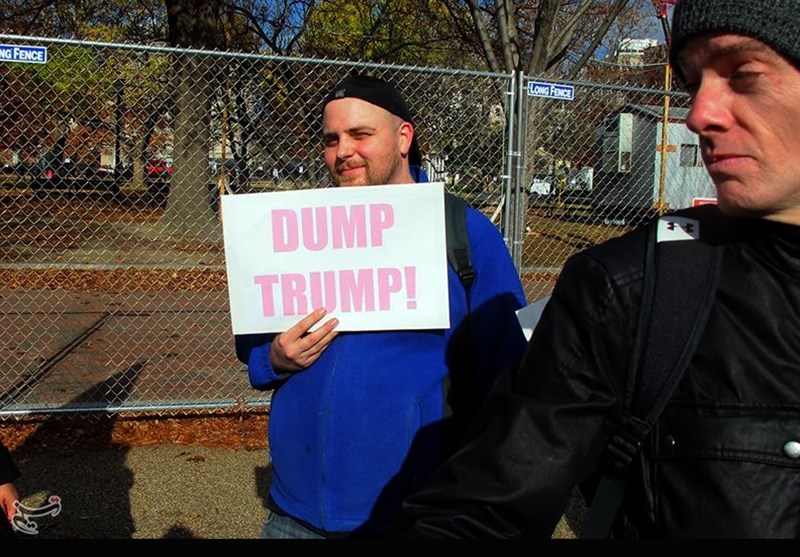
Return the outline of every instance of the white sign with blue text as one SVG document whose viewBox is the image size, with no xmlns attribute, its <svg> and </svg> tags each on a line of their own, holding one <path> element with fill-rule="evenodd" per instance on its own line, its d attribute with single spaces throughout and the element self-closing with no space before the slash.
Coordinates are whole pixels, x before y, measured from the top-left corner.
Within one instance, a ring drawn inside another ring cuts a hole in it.
<svg viewBox="0 0 800 557">
<path fill-rule="evenodd" d="M 574 98 L 574 87 L 570 85 L 564 85 L 542 82 L 530 81 L 528 84 L 528 96 L 532 96 L 555 99 L 566 100 L 572 101 Z"/>
<path fill-rule="evenodd" d="M 2 44 L 0 47 L 0 61 L 5 62 L 31 63 L 44 64 L 47 62 L 47 47 L 31 46 L 8 45 Z"/>
</svg>

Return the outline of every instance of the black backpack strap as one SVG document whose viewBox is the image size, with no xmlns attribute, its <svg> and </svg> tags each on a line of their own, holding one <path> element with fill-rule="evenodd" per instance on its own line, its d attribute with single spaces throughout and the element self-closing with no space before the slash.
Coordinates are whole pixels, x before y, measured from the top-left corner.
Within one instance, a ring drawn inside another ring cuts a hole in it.
<svg viewBox="0 0 800 557">
<path fill-rule="evenodd" d="M 471 263 L 471 252 L 467 234 L 466 219 L 467 202 L 461 198 L 445 190 L 445 216 L 447 255 L 448 261 L 458 275 L 467 295 L 468 303 L 470 290 L 476 275 Z"/>
<path fill-rule="evenodd" d="M 580 537 L 598 539 L 608 538 L 622 502 L 630 476 L 631 467 L 650 431 L 672 395 L 699 342 L 712 306 L 718 278 L 722 249 L 692 238 L 699 235 L 700 223 L 694 219 L 673 215 L 668 215 L 655 220 L 647 227 L 646 254 L 642 301 L 628 372 L 626 394 L 620 426 L 608 446 L 601 480 L 584 522 Z"/>
<path fill-rule="evenodd" d="M 445 190 L 444 195 L 446 240 L 448 263 L 457 274 L 465 292 L 467 317 L 462 325 L 454 330 L 451 345 L 457 349 L 448 349 L 447 361 L 450 372 L 444 379 L 443 389 L 444 395 L 444 423 L 445 431 L 443 435 L 445 455 L 452 454 L 460 445 L 464 429 L 476 410 L 475 372 L 476 358 L 470 331 L 471 288 L 477 275 L 471 263 L 471 253 L 466 224 L 466 213 L 469 205 L 465 200 Z"/>
</svg>

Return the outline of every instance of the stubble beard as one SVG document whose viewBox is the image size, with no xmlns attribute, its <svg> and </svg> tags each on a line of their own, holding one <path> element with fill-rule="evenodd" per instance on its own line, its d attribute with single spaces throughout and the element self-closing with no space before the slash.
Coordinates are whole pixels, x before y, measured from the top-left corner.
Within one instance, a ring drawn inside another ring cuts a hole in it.
<svg viewBox="0 0 800 557">
<path fill-rule="evenodd" d="M 381 169 L 376 169 L 367 162 L 364 166 L 360 167 L 361 172 L 356 176 L 350 178 L 344 177 L 338 173 L 334 173 L 334 181 L 338 187 L 366 186 L 390 184 L 396 182 L 394 176 L 399 175 L 399 171 L 401 167 L 401 159 L 398 157 L 394 157 L 390 165 Z"/>
</svg>

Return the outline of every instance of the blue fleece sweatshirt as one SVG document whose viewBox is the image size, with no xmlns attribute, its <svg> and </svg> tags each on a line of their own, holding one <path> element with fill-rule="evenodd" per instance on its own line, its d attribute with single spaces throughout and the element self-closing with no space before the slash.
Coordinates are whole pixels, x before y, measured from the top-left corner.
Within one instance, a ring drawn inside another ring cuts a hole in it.
<svg viewBox="0 0 800 557">
<path fill-rule="evenodd" d="M 526 342 L 514 311 L 525 305 L 524 290 L 501 234 L 484 214 L 469 207 L 466 222 L 476 279 L 471 289 L 469 318 L 467 322 L 467 296 L 454 270 L 448 266 L 450 330 L 342 332 L 308 369 L 287 376 L 276 374 L 268 359 L 273 335 L 244 335 L 236 337 L 237 357 L 247 364 L 252 387 L 262 390 L 274 389 L 269 418 L 269 448 L 273 475 L 269 504 L 328 536 L 352 532 L 375 535 L 389 532 L 403 499 L 417 489 L 446 455 L 447 415 L 460 412 L 457 406 L 464 385 L 481 401 L 500 370 L 520 360 Z"/>
</svg>

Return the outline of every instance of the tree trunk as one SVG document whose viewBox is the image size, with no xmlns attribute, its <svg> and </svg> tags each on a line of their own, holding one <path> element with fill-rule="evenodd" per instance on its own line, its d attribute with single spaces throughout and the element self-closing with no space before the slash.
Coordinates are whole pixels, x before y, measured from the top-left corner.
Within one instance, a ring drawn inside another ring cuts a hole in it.
<svg viewBox="0 0 800 557">
<path fill-rule="evenodd" d="M 210 178 L 208 167 L 208 154 L 211 142 L 210 118 L 211 110 L 211 97 L 214 90 L 209 78 L 209 71 L 212 61 L 206 57 L 190 54 L 184 54 L 176 57 L 175 79 L 176 83 L 176 110 L 174 124 L 173 155 L 174 171 L 171 178 L 167 207 L 162 220 L 171 232 L 182 236 L 189 235 L 213 240 L 219 234 L 217 217 L 211 206 L 208 185 Z"/>
<path fill-rule="evenodd" d="M 184 53 L 175 56 L 173 74 L 175 89 L 175 110 L 173 150 L 174 171 L 172 176 L 167 207 L 161 222 L 168 231 L 181 237 L 190 236 L 203 241 L 213 241 L 222 237 L 218 218 L 210 203 L 208 163 L 208 154 L 211 144 L 210 115 L 215 84 L 214 59 L 205 55 Z M 168 15 L 170 45 L 177 47 L 214 49 L 218 46 L 220 5 L 218 0 L 166 0 Z"/>
</svg>

